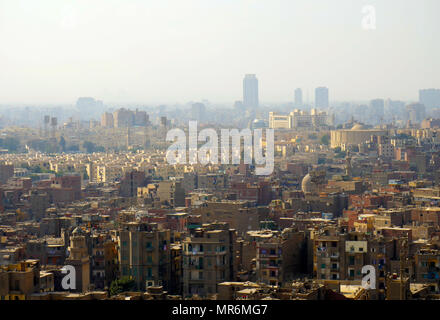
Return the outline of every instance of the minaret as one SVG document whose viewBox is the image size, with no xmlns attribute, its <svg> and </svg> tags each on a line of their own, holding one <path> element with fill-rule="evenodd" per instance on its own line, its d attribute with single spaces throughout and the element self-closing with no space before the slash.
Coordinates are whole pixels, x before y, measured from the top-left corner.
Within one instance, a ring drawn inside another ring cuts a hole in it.
<svg viewBox="0 0 440 320">
<path fill-rule="evenodd" d="M 76 282 L 76 286 L 75 291 L 80 292 L 85 292 L 89 290 L 90 282 L 90 264 L 88 252 L 85 235 L 84 235 L 82 230 L 78 227 L 72 232 L 70 239 L 70 245 L 68 249 L 70 254 L 66 261 L 65 260 L 66 265 L 72 265 L 75 269 Z"/>
</svg>

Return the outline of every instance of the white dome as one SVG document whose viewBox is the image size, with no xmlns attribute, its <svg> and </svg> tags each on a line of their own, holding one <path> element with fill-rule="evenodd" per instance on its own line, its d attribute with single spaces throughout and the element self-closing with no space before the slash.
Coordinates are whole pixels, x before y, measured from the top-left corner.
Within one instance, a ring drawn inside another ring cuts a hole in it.
<svg viewBox="0 0 440 320">
<path fill-rule="evenodd" d="M 310 193 L 312 188 L 312 178 L 309 173 L 303 178 L 301 186 L 303 193 Z"/>
<path fill-rule="evenodd" d="M 358 124 L 360 123 L 356 124 L 350 129 L 354 131 L 359 130 L 366 130 L 367 128 L 362 124 Z"/>
</svg>

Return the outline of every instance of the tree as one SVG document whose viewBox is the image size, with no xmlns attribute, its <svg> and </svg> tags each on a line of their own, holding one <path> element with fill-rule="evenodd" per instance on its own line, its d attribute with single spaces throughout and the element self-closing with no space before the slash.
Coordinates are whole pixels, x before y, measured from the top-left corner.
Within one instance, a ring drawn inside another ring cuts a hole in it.
<svg viewBox="0 0 440 320">
<path fill-rule="evenodd" d="M 134 279 L 131 278 L 131 277 L 125 276 L 121 278 L 113 281 L 110 286 L 110 294 L 111 296 L 119 294 L 123 292 L 125 292 L 130 291 L 134 289 L 135 285 Z"/>
<path fill-rule="evenodd" d="M 327 144 L 328 146 L 330 142 L 330 138 L 328 134 L 324 135 L 321 138 L 321 142 L 322 144 L 327 146 Z"/>
<path fill-rule="evenodd" d="M 87 153 L 100 152 L 105 152 L 105 148 L 101 146 L 97 146 L 95 143 L 88 141 L 84 141 L 83 146 L 83 148 L 85 148 L 87 152 Z"/>
</svg>

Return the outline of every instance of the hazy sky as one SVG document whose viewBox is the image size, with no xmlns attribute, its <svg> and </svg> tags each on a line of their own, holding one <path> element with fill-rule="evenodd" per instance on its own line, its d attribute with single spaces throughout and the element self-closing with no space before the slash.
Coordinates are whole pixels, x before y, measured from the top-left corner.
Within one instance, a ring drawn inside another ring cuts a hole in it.
<svg viewBox="0 0 440 320">
<path fill-rule="evenodd" d="M 318 86 L 329 86 L 331 100 L 365 100 L 374 98 L 417 99 L 419 88 L 440 87 L 440 0 L 125 0 L 0 0 L 0 104 L 13 103 L 74 103 L 79 96 L 92 96 L 108 103 L 183 103 L 193 100 L 207 99 L 212 102 L 231 103 L 242 98 L 242 79 L 245 73 L 256 73 L 260 84 L 260 99 L 263 103 L 292 101 L 295 87 L 301 87 L 305 98 L 313 99 L 313 89 Z M 376 9 L 376 30 L 363 30 L 362 25 L 362 8 L 366 5 L 374 5 Z"/>
</svg>

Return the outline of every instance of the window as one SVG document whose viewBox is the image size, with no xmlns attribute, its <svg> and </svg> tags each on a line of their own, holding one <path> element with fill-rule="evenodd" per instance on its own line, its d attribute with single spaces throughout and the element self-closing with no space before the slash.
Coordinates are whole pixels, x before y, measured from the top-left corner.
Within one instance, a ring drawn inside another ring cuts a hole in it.
<svg viewBox="0 0 440 320">
<path fill-rule="evenodd" d="M 349 265 L 354 265 L 355 263 L 355 257 L 353 256 L 349 256 Z"/>
</svg>

